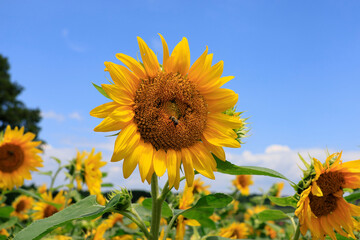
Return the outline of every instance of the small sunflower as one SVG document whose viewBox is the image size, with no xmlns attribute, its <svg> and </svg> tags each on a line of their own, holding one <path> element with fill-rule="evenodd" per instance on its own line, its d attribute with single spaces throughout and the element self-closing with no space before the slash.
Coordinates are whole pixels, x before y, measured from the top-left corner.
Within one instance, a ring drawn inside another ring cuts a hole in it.
<svg viewBox="0 0 360 240">
<path fill-rule="evenodd" d="M 249 186 L 254 184 L 252 180 L 252 176 L 250 175 L 238 175 L 233 181 L 234 186 L 240 191 L 242 195 L 249 195 Z"/>
<path fill-rule="evenodd" d="M 17 126 L 13 131 L 9 125 L 6 128 L 3 138 L 0 141 L 0 187 L 7 189 L 11 189 L 15 186 L 18 187 L 24 184 L 24 179 L 32 179 L 30 171 L 38 171 L 37 167 L 43 167 L 41 158 L 38 154 L 43 152 L 36 147 L 40 145 L 42 141 L 31 141 L 35 138 L 35 134 L 28 132 L 24 135 L 24 127 L 19 128 Z"/>
<path fill-rule="evenodd" d="M 276 197 L 280 197 L 281 196 L 281 192 L 284 187 L 284 182 L 280 182 L 276 183 L 276 191 L 275 195 Z"/>
<path fill-rule="evenodd" d="M 93 150 L 89 153 L 85 151 L 81 152 L 78 151 L 77 156 L 75 162 L 75 168 L 78 173 L 75 178 L 77 182 L 77 186 L 78 190 L 82 190 L 81 189 L 82 182 L 85 182 L 91 195 L 97 195 L 97 200 L 100 204 L 105 205 L 105 199 L 101 193 L 102 173 L 100 168 L 107 164 L 105 163 L 107 162 L 101 161 L 101 152 L 94 154 L 95 149 L 91 149 Z"/>
<path fill-rule="evenodd" d="M 137 37 L 143 64 L 124 54 L 115 55 L 126 67 L 109 62 L 105 62 L 105 70 L 109 72 L 114 84 L 102 84 L 102 88 L 112 101 L 97 107 L 90 112 L 93 117 L 105 118 L 94 130 L 99 132 L 120 131 L 115 142 L 114 151 L 111 161 L 116 162 L 124 159 L 123 172 L 125 178 L 129 177 L 138 164 L 142 182 L 150 181 L 154 171 L 157 176 L 161 176 L 167 171 L 170 187 L 174 186 L 178 190 L 180 179 L 180 167 L 182 163 L 187 183 L 190 187 L 193 183 L 194 175 L 194 169 L 206 177 L 213 179 L 216 168 L 216 163 L 211 153 L 215 154 L 220 160 L 225 160 L 225 154 L 222 147 L 239 148 L 238 134 L 232 129 L 239 129 L 245 125 L 239 116 L 231 116 L 222 113 L 235 105 L 239 97 L 234 91 L 220 87 L 234 77 L 221 77 L 223 70 L 223 60 L 212 66 L 213 55 L 208 53 L 208 48 L 190 67 L 190 52 L 187 39 L 183 38 L 170 55 L 165 39 L 160 35 L 163 46 L 163 65 L 159 64 L 157 57 L 142 39 Z"/>
<path fill-rule="evenodd" d="M 210 194 L 210 191 L 208 190 L 210 187 L 210 185 L 204 185 L 204 181 L 200 181 L 202 180 L 199 178 L 198 178 L 194 180 L 193 185 L 193 192 L 194 194 L 199 193 L 201 194 L 202 193 L 206 195 Z"/>
<path fill-rule="evenodd" d="M 36 202 L 34 208 L 35 212 L 33 213 L 33 217 L 35 220 L 42 219 L 49 217 L 56 213 L 64 208 L 66 199 L 64 195 L 63 194 L 63 190 L 62 190 L 53 198 L 52 192 L 46 192 L 42 194 L 41 195 L 44 201 L 44 202 L 38 201 L 40 202 Z M 60 208 L 56 208 L 56 207 L 48 203 L 48 202 L 61 205 L 60 206 Z M 72 202 L 71 201 L 70 199 L 68 203 Z"/>
<path fill-rule="evenodd" d="M 34 201 L 35 200 L 31 197 L 20 195 L 12 204 L 12 208 L 13 206 L 14 210 L 11 214 L 12 216 L 16 216 L 17 217 L 21 220 L 25 220 L 29 218 L 29 215 L 27 214 L 28 210 L 32 209 Z"/>
<path fill-rule="evenodd" d="M 360 160 L 346 162 L 342 164 L 341 153 L 335 153 L 327 157 L 324 165 L 313 157 L 313 166 L 316 174 L 309 187 L 302 192 L 295 213 L 299 219 L 301 232 L 304 236 L 309 228 L 314 239 L 324 239 L 326 235 L 330 236 L 332 239 L 336 239 L 335 231 L 339 234 L 345 237 L 350 237 L 355 238 L 353 231 L 358 229 L 360 225 L 358 221 L 352 216 L 360 216 L 360 207 L 349 203 L 343 197 L 343 188 L 355 189 L 360 188 Z"/>
<path fill-rule="evenodd" d="M 186 219 L 181 215 L 180 215 L 177 220 L 176 236 L 175 238 L 176 240 L 180 240 L 184 239 L 185 234 L 187 225 L 192 226 L 200 226 L 200 224 L 198 221 L 191 219 Z M 193 188 L 193 186 L 189 187 L 187 186 L 189 185 L 185 184 L 184 192 L 183 193 L 179 203 L 179 209 L 184 210 L 188 209 L 194 201 Z"/>
<path fill-rule="evenodd" d="M 118 222 L 123 223 L 123 215 L 122 215 L 118 213 L 113 213 L 97 227 L 96 232 L 94 236 L 93 240 L 105 240 L 105 238 L 103 236 L 107 230 L 111 228 Z"/>
<path fill-rule="evenodd" d="M 247 238 L 249 234 L 249 230 L 248 226 L 244 223 L 235 223 L 237 222 L 233 223 L 229 226 L 220 230 L 219 236 L 232 239 L 245 239 Z"/>
<path fill-rule="evenodd" d="M 245 220 L 250 220 L 251 217 L 255 214 L 257 214 L 269 208 L 266 208 L 268 207 L 262 205 L 260 206 L 261 205 L 257 205 L 255 206 L 247 209 L 244 215 Z"/>
</svg>

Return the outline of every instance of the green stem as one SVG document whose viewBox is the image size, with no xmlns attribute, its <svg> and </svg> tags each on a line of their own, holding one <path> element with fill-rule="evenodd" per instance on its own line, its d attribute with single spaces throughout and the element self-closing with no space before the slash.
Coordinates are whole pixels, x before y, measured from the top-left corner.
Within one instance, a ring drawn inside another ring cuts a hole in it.
<svg viewBox="0 0 360 240">
<path fill-rule="evenodd" d="M 152 239 L 152 237 L 146 227 L 144 223 L 140 220 L 140 221 L 135 217 L 130 214 L 133 212 L 125 211 L 120 211 L 120 213 L 128 218 L 134 222 L 141 230 L 145 235 L 147 239 Z"/>
<path fill-rule="evenodd" d="M 293 240 L 298 240 L 300 236 L 300 221 L 297 225 Z"/>
<path fill-rule="evenodd" d="M 51 179 L 51 183 L 49 189 L 51 192 L 53 189 L 53 185 L 54 187 L 55 180 L 57 176 L 64 167 L 62 166 L 60 166 L 57 171 L 56 171 L 54 175 Z"/>
<path fill-rule="evenodd" d="M 66 195 L 64 207 L 65 209 L 68 205 L 68 201 L 70 197 L 70 193 L 71 193 L 74 187 L 73 188 L 74 185 L 75 175 L 72 175 L 71 178 L 70 182 L 70 186 L 73 186 L 71 187 L 69 187 L 68 193 Z"/>
<path fill-rule="evenodd" d="M 151 184 L 152 207 L 152 211 L 151 228 L 151 235 L 153 240 L 157 240 L 159 236 L 160 223 L 161 217 L 161 208 L 163 201 L 162 199 L 158 197 L 159 193 L 158 180 L 157 175 L 154 173 L 152 177 Z"/>
<path fill-rule="evenodd" d="M 177 214 L 173 216 L 168 225 L 166 228 L 164 235 L 163 240 L 167 240 L 166 239 L 170 231 L 172 226 L 177 218 L 180 214 Z"/>
</svg>

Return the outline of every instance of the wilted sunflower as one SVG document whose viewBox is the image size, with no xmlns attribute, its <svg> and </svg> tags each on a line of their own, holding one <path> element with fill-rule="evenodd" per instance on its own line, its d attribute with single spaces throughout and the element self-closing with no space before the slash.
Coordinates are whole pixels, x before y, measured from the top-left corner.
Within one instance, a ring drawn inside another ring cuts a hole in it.
<svg viewBox="0 0 360 240">
<path fill-rule="evenodd" d="M 232 239 L 246 239 L 249 234 L 249 230 L 248 226 L 244 223 L 238 223 L 234 222 L 229 226 L 220 230 L 219 236 Z"/>
<path fill-rule="evenodd" d="M 242 195 L 249 195 L 249 186 L 252 185 L 253 185 L 252 176 L 250 175 L 238 175 L 233 181 L 234 186 L 240 191 Z"/>
<path fill-rule="evenodd" d="M 17 217 L 21 220 L 25 220 L 29 218 L 29 215 L 27 214 L 28 210 L 32 209 L 34 201 L 32 197 L 21 195 L 12 203 L 12 208 L 13 206 L 14 210 L 11 214 L 12 216 L 16 216 Z"/>
<path fill-rule="evenodd" d="M 11 189 L 15 186 L 18 187 L 23 185 L 24 179 L 30 180 L 32 177 L 29 171 L 38 171 L 37 167 L 42 167 L 42 159 L 38 154 L 43 152 L 36 147 L 41 144 L 41 141 L 31 141 L 35 138 L 35 134 L 28 132 L 24 135 L 24 127 L 19 128 L 17 126 L 13 131 L 9 125 L 6 128 L 4 135 L 2 139 L 0 138 L 0 182 L 1 187 L 7 189 Z"/>
<path fill-rule="evenodd" d="M 343 197 L 343 188 L 355 189 L 360 188 L 360 160 L 346 162 L 342 164 L 341 157 L 341 153 L 336 153 L 327 157 L 325 164 L 321 164 L 321 162 L 314 158 L 313 166 L 316 173 L 315 177 L 308 188 L 302 192 L 295 213 L 298 217 L 300 222 L 300 230 L 304 236 L 309 228 L 313 237 L 317 239 L 324 239 L 327 234 L 333 239 L 336 239 L 335 231 L 342 236 L 355 238 L 353 231 L 359 229 L 360 223 L 352 216 L 360 216 L 360 207 L 349 203 Z"/>
<path fill-rule="evenodd" d="M 211 179 L 215 178 L 213 172 L 216 168 L 216 163 L 211 153 L 215 154 L 220 160 L 225 160 L 225 154 L 222 147 L 240 147 L 237 134 L 233 129 L 243 128 L 243 123 L 239 116 L 230 116 L 222 113 L 228 109 L 234 107 L 238 99 L 238 95 L 234 91 L 220 87 L 234 77 L 221 77 L 223 70 L 223 61 L 212 65 L 213 54 L 208 54 L 208 48 L 190 67 L 190 52 L 187 39 L 183 38 L 170 55 L 165 39 L 160 35 L 163 46 L 163 65 L 159 64 L 157 57 L 142 39 L 138 37 L 142 63 L 124 54 L 115 55 L 126 67 L 109 62 L 105 62 L 105 70 L 109 72 L 114 84 L 102 84 L 102 88 L 112 101 L 97 107 L 90 112 L 92 116 L 105 119 L 93 130 L 101 132 L 116 131 L 121 130 L 115 142 L 114 152 L 111 161 L 119 161 L 124 159 L 123 168 L 124 177 L 128 179 L 138 164 L 142 182 L 146 179 L 149 183 L 153 172 L 158 176 L 162 176 L 167 170 L 170 187 L 174 186 L 178 190 L 180 177 L 180 167 L 182 163 L 188 185 L 192 186 L 194 175 L 194 168 L 203 175 Z"/>
<path fill-rule="evenodd" d="M 82 182 L 85 182 L 91 195 L 97 195 L 97 200 L 100 204 L 105 205 L 105 199 L 101 193 L 102 173 L 100 168 L 107 164 L 105 163 L 107 162 L 101 161 L 101 151 L 94 155 L 94 147 L 90 153 L 83 151 L 82 153 L 78 151 L 76 159 L 75 168 L 79 173 L 76 177 L 78 191 L 81 189 Z"/>
<path fill-rule="evenodd" d="M 40 195 L 42 196 L 42 197 L 45 202 L 40 201 L 35 203 L 33 217 L 35 220 L 42 219 L 49 217 L 56 213 L 64 208 L 66 199 L 64 195 L 63 194 L 63 190 L 62 190 L 53 198 L 52 192 L 46 192 Z M 61 206 L 58 208 L 50 204 L 49 203 L 59 204 Z M 72 202 L 71 201 L 70 199 L 68 203 Z"/>
</svg>

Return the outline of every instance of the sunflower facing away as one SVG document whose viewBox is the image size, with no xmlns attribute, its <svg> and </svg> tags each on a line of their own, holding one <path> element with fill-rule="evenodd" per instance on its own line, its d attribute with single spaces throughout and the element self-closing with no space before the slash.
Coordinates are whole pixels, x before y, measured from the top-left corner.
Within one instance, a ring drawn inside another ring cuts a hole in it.
<svg viewBox="0 0 360 240">
<path fill-rule="evenodd" d="M 351 161 L 342 163 L 341 158 L 341 153 L 336 153 L 327 157 L 325 164 L 321 164 L 317 159 L 313 158 L 314 162 L 313 166 L 316 173 L 315 177 L 308 188 L 302 192 L 295 213 L 298 217 L 300 222 L 300 230 L 304 236 L 309 228 L 314 239 L 324 239 L 327 235 L 336 240 L 335 231 L 342 236 L 355 238 L 353 231 L 359 229 L 360 223 L 352 216 L 360 216 L 360 207 L 349 203 L 343 197 L 343 188 L 355 189 L 360 188 L 360 160 Z"/>
<path fill-rule="evenodd" d="M 17 187 L 22 186 L 25 178 L 29 180 L 32 178 L 30 172 L 31 171 L 38 171 L 37 167 L 42 167 L 42 159 L 38 154 L 43 152 L 36 147 L 41 144 L 41 141 L 31 141 L 35 138 L 35 134 L 28 132 L 24 135 L 24 127 L 19 128 L 17 126 L 13 131 L 9 125 L 6 128 L 4 135 L 2 139 L 0 137 L 0 184 L 1 188 L 11 189 L 15 186 Z"/>
<path fill-rule="evenodd" d="M 211 153 L 215 154 L 220 159 L 225 160 L 223 146 L 236 148 L 240 147 L 240 143 L 236 140 L 237 135 L 233 129 L 241 128 L 243 124 L 239 117 L 222 114 L 225 110 L 234 107 L 239 97 L 234 91 L 220 87 L 234 77 L 221 77 L 223 70 L 223 61 L 212 65 L 213 54 L 208 54 L 208 48 L 190 67 L 190 52 L 187 39 L 183 38 L 170 55 L 165 39 L 160 35 L 163 46 L 163 65 L 159 64 L 157 57 L 154 53 L 139 36 L 138 41 L 143 64 L 126 55 L 120 53 L 115 55 L 126 67 L 109 62 L 105 62 L 105 70 L 109 72 L 114 84 L 102 84 L 102 88 L 112 101 L 97 107 L 90 112 L 93 117 L 106 118 L 93 130 L 101 132 L 120 131 L 115 142 L 114 151 L 111 161 L 115 162 L 124 159 L 123 172 L 125 178 L 129 177 L 138 164 L 142 182 L 146 179 L 149 183 L 153 172 L 158 176 L 162 176 L 167 170 L 170 187 L 174 186 L 178 190 L 180 177 L 180 167 L 182 163 L 188 185 L 192 186 L 194 175 L 194 169 L 209 178 L 214 179 L 213 171 L 216 170 L 216 163 Z"/>
</svg>

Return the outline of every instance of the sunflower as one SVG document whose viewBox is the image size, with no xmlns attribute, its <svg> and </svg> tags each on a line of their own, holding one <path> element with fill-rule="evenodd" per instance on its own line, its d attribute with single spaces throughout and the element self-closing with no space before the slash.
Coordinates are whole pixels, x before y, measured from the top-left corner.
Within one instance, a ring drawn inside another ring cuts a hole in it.
<svg viewBox="0 0 360 240">
<path fill-rule="evenodd" d="M 103 240 L 105 239 L 103 236 L 107 230 L 111 228 L 118 222 L 123 223 L 123 215 L 122 215 L 118 213 L 113 213 L 97 227 L 96 232 L 94 236 L 93 240 Z"/>
<path fill-rule="evenodd" d="M 21 220 L 25 220 L 29 218 L 29 215 L 27 214 L 28 210 L 32 209 L 34 201 L 32 197 L 25 196 L 21 195 L 23 196 L 19 196 L 12 204 L 12 208 L 13 206 L 14 210 L 11 214 L 12 216 L 16 216 L 17 217 Z"/>
<path fill-rule="evenodd" d="M 284 182 L 280 182 L 276 183 L 276 191 L 275 195 L 276 197 L 280 197 L 281 196 L 281 192 L 284 187 Z"/>
<path fill-rule="evenodd" d="M 180 240 L 184 239 L 185 234 L 187 225 L 192 226 L 200 226 L 199 222 L 193 219 L 186 219 L 181 215 L 180 215 L 177 220 L 176 236 L 175 237 L 176 240 Z M 193 186 L 189 187 L 186 183 L 185 185 L 184 191 L 183 193 L 179 203 L 179 209 L 184 210 L 188 209 L 194 201 L 193 188 Z"/>
<path fill-rule="evenodd" d="M 299 219 L 301 232 L 304 236 L 309 228 L 314 239 L 324 239 L 326 235 L 330 236 L 332 239 L 336 239 L 335 231 L 342 236 L 355 238 L 353 231 L 359 229 L 360 223 L 352 216 L 360 216 L 360 207 L 349 203 L 343 197 L 343 188 L 355 189 L 360 188 L 360 160 L 351 161 L 342 163 L 341 156 L 342 153 L 335 153 L 328 156 L 324 165 L 313 157 L 313 166 L 316 174 L 309 187 L 302 192 L 295 213 Z"/>
<path fill-rule="evenodd" d="M 101 152 L 94 154 L 95 149 L 93 148 L 91 152 L 89 153 L 84 150 L 81 154 L 78 150 L 77 155 L 75 162 L 75 168 L 78 173 L 75 178 L 77 183 L 78 190 L 82 190 L 81 189 L 82 182 L 85 182 L 91 195 L 97 195 L 97 200 L 100 204 L 105 205 L 105 199 L 101 193 L 102 173 L 100 168 L 107 164 L 105 163 L 107 162 L 101 161 Z"/>
<path fill-rule="evenodd" d="M 6 128 L 4 135 L 2 139 L 0 137 L 0 187 L 7 189 L 11 189 L 15 186 L 18 187 L 24 184 L 24 178 L 29 180 L 32 178 L 30 172 L 31 171 L 38 171 L 37 167 L 42 167 L 42 159 L 38 154 L 43 152 L 36 147 L 40 145 L 42 141 L 31 141 L 35 138 L 35 134 L 28 132 L 24 135 L 24 127 L 19 128 L 17 126 L 13 131 L 9 125 Z"/>
<path fill-rule="evenodd" d="M 269 208 L 265 207 L 267 206 L 260 205 L 262 206 L 257 205 L 255 206 L 247 209 L 244 215 L 245 220 L 250 220 L 251 217 L 255 214 L 257 214 Z"/>
<path fill-rule="evenodd" d="M 66 199 L 64 195 L 63 194 L 63 190 L 62 190 L 53 198 L 52 192 L 46 192 L 40 195 L 43 198 L 44 202 L 38 201 L 40 202 L 36 202 L 34 208 L 35 212 L 33 213 L 33 217 L 35 220 L 42 219 L 49 217 L 56 213 L 64 208 Z M 60 205 L 59 206 L 59 208 L 56 207 L 48 203 L 52 203 Z M 70 199 L 68 203 L 72 202 L 71 201 Z"/>
<path fill-rule="evenodd" d="M 252 185 L 253 185 L 252 176 L 250 175 L 238 175 L 233 181 L 234 186 L 240 191 L 242 195 L 249 195 L 249 186 Z"/>
<path fill-rule="evenodd" d="M 125 178 L 129 177 L 138 164 L 142 182 L 150 181 L 153 173 L 160 177 L 167 171 L 170 187 L 174 186 L 178 190 L 180 178 L 180 168 L 182 164 L 189 187 L 193 184 L 194 170 L 211 179 L 215 178 L 213 173 L 216 169 L 216 162 L 211 153 L 215 154 L 220 160 L 225 160 L 225 154 L 222 147 L 240 148 L 237 133 L 233 130 L 243 127 L 243 121 L 237 116 L 230 116 L 223 113 L 227 109 L 234 107 L 238 99 L 238 95 L 234 91 L 220 87 L 234 77 L 221 77 L 223 70 L 223 60 L 212 66 L 213 55 L 208 53 L 208 49 L 190 66 L 190 52 L 187 39 L 183 38 L 170 55 L 165 39 L 160 35 L 163 46 L 163 64 L 160 65 L 155 54 L 139 36 L 138 41 L 143 64 L 122 53 L 115 55 L 126 67 L 109 62 L 105 62 L 105 70 L 109 72 L 114 84 L 102 84 L 102 88 L 106 94 L 112 101 L 97 107 L 90 112 L 93 117 L 105 118 L 94 130 L 99 132 L 120 131 L 115 142 L 114 151 L 111 161 L 115 162 L 124 159 L 123 168 L 123 174 Z"/>
<path fill-rule="evenodd" d="M 210 191 L 208 190 L 210 187 L 210 185 L 206 185 L 205 187 L 204 182 L 203 180 L 202 182 L 200 178 L 198 178 L 194 180 L 193 185 L 193 192 L 194 194 L 199 193 L 204 193 L 206 195 L 210 194 Z"/>
<path fill-rule="evenodd" d="M 219 236 L 232 239 L 246 239 L 249 234 L 249 229 L 245 223 L 238 223 L 234 222 L 229 226 L 220 230 Z"/>
</svg>

